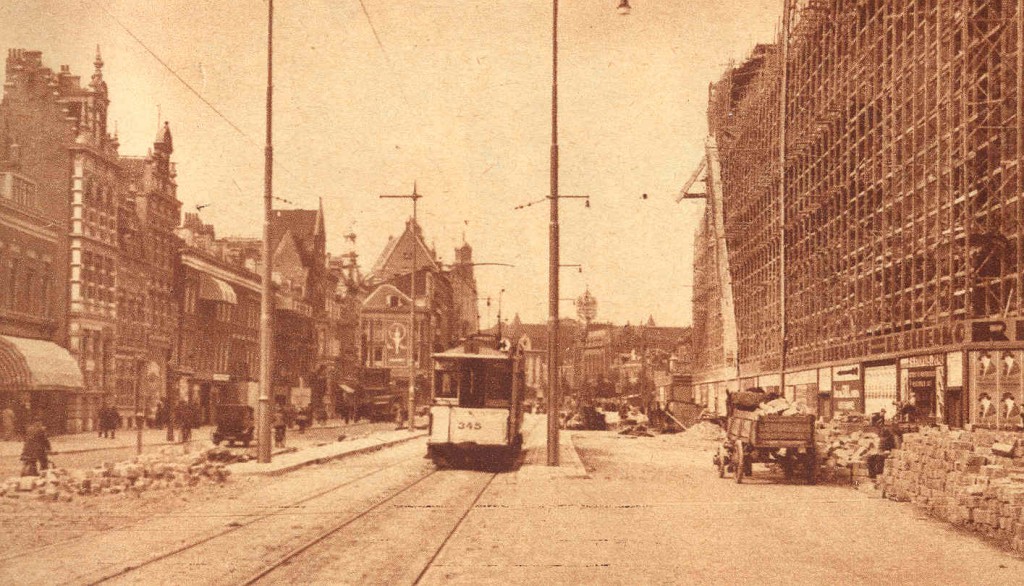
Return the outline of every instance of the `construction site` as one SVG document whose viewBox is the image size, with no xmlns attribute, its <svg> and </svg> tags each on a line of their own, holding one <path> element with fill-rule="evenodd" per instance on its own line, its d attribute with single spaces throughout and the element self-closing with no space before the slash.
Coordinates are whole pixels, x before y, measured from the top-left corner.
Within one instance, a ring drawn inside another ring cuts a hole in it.
<svg viewBox="0 0 1024 586">
<path fill-rule="evenodd" d="M 705 212 L 696 241 L 693 310 L 694 381 L 702 402 L 712 411 L 723 412 L 726 392 L 755 386 L 783 392 L 825 418 L 843 412 L 874 414 L 884 408 L 889 416 L 908 403 L 934 422 L 958 426 L 980 423 L 979 400 L 1024 402 L 1021 362 L 1024 358 L 1024 288 L 1020 279 L 1024 248 L 1021 159 L 1024 148 L 1024 5 L 1005 0 L 790 0 L 784 9 L 776 42 L 756 46 L 744 62 L 733 65 L 709 88 L 707 154 L 679 197 L 705 197 Z M 1020 425 L 997 409 L 990 423 L 997 427 Z"/>
</svg>

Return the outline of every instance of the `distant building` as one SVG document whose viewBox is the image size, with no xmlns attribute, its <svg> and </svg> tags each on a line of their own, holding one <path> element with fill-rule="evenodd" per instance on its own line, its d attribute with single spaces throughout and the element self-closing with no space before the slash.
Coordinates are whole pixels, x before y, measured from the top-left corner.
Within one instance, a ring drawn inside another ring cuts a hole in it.
<svg viewBox="0 0 1024 586">
<path fill-rule="evenodd" d="M 422 382 L 417 386 L 419 393 L 429 393 L 430 358 L 431 352 L 443 350 L 476 329 L 476 285 L 472 267 L 472 248 L 466 243 L 456 251 L 456 263 L 450 268 L 445 268 L 433 249 L 424 242 L 421 227 L 409 220 L 401 236 L 390 238 L 370 274 L 371 291 L 362 303 L 360 322 L 363 351 L 363 367 L 390 368 L 392 380 L 399 386 L 406 384 L 412 371 Z M 415 297 L 416 318 L 414 366 L 409 365 L 410 309 Z M 416 261 L 416 291 L 411 290 L 411 279 L 414 257 Z"/>
<path fill-rule="evenodd" d="M 310 405 L 319 406 L 330 401 L 334 393 L 328 391 L 336 382 L 340 349 L 334 333 L 340 316 L 335 297 L 337 278 L 329 269 L 322 206 L 314 210 L 274 210 L 270 226 L 270 246 L 272 251 L 275 294 L 273 370 L 274 374 L 273 389 L 275 401 L 290 402 L 299 407 Z M 225 250 L 225 254 L 243 264 L 248 263 L 256 271 L 262 257 L 262 240 L 246 238 L 224 238 L 217 241 Z"/>
</svg>

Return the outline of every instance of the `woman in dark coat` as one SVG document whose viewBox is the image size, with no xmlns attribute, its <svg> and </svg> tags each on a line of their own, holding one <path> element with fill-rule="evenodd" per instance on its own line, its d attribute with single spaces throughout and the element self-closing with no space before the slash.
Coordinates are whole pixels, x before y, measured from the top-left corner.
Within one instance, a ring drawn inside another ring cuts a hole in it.
<svg viewBox="0 0 1024 586">
<path fill-rule="evenodd" d="M 21 457 L 25 467 L 24 475 L 34 476 L 38 475 L 40 470 L 46 470 L 48 466 L 48 453 L 52 450 L 46 434 L 46 430 L 39 419 L 34 419 L 27 429 Z"/>
</svg>

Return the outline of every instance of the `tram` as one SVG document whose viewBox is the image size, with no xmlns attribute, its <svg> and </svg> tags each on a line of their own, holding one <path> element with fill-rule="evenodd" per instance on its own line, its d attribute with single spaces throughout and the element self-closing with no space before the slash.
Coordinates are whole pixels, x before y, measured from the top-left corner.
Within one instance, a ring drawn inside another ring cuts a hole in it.
<svg viewBox="0 0 1024 586">
<path fill-rule="evenodd" d="M 495 336 L 478 335 L 467 338 L 459 345 L 446 351 L 433 354 L 433 375 L 428 442 L 428 455 L 438 467 L 468 467 L 509 468 L 516 462 L 522 446 L 523 401 L 525 378 L 522 348 L 499 341 Z"/>
</svg>

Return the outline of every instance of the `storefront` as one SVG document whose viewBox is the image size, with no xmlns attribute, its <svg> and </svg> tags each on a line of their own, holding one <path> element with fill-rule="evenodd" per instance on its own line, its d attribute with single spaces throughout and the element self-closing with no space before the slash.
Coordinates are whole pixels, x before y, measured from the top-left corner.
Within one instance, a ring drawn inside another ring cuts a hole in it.
<svg viewBox="0 0 1024 586">
<path fill-rule="evenodd" d="M 0 408 L 12 407 L 16 415 L 16 427 L 22 430 L 31 418 L 39 417 L 52 435 L 80 430 L 82 424 L 68 409 L 69 404 L 76 404 L 74 400 L 83 390 L 83 377 L 76 361 L 67 350 L 50 341 L 6 336 L 0 336 Z"/>
</svg>

